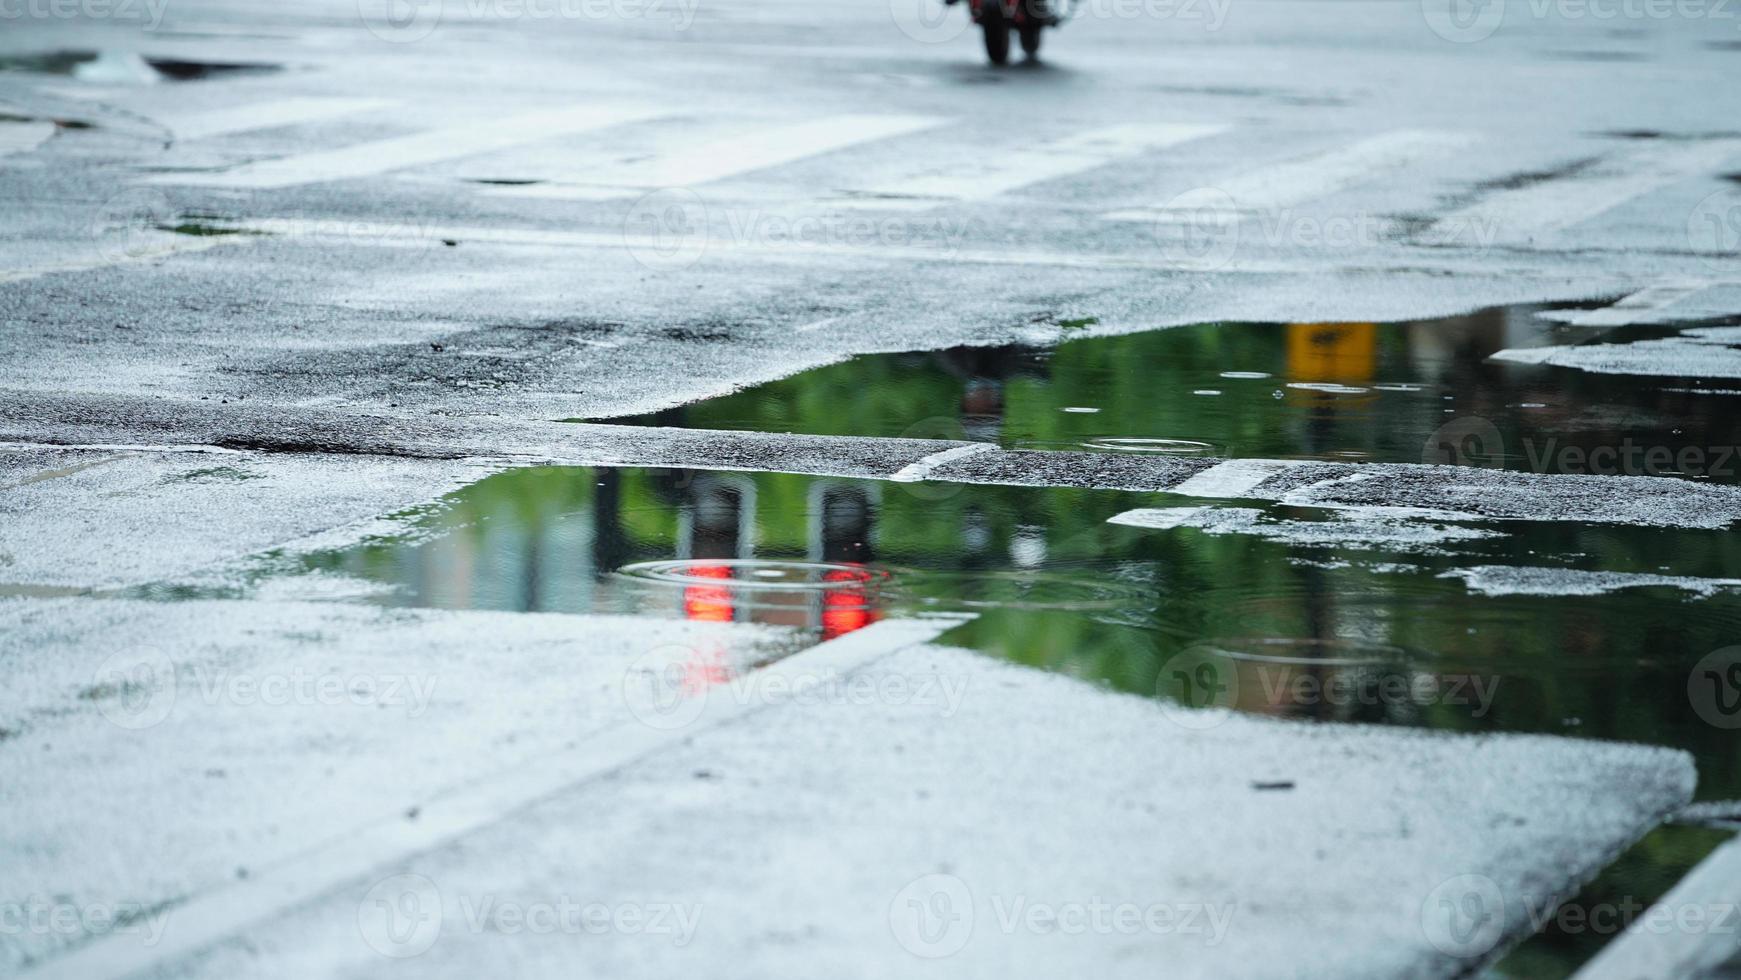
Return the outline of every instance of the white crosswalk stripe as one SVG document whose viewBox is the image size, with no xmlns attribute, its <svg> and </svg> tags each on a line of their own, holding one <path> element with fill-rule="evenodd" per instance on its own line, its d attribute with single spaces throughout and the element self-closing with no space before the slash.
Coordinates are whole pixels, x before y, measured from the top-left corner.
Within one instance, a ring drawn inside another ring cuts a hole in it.
<svg viewBox="0 0 1741 980">
<path fill-rule="evenodd" d="M 1182 123 L 1145 124 L 1137 123 L 1096 128 L 1038 146 L 988 154 L 968 165 L 933 163 L 869 183 L 854 190 L 877 198 L 856 203 L 883 208 L 929 208 L 951 201 L 988 199 L 1046 180 L 1072 175 L 1134 156 L 1223 132 L 1226 125 Z"/>
<path fill-rule="evenodd" d="M 1415 130 L 1397 130 L 1375 136 L 1342 148 L 1299 159 L 1290 160 L 1213 183 L 1213 188 L 1225 194 L 1234 209 L 1243 212 L 1266 212 L 1299 205 L 1403 169 L 1429 157 L 1467 146 L 1475 140 L 1468 134 Z M 1150 221 L 1165 220 L 1174 210 L 1163 206 L 1114 211 L 1101 216 L 1109 220 Z"/>
<path fill-rule="evenodd" d="M 1723 139 L 1704 141 L 1654 143 L 1598 165 L 1591 170 L 1496 193 L 1468 207 L 1447 214 L 1417 240 L 1423 245 L 1465 244 L 1469 229 L 1487 229 L 1492 244 L 1525 245 L 1544 235 L 1586 221 L 1639 196 L 1687 178 L 1713 173 L 1741 152 L 1741 139 Z"/>
<path fill-rule="evenodd" d="M 939 116 L 844 114 L 796 123 L 757 128 L 631 164 L 617 164 L 573 182 L 490 189 L 493 196 L 595 200 L 629 196 L 651 188 L 685 187 L 757 171 L 852 146 L 932 128 L 946 121 Z"/>
<path fill-rule="evenodd" d="M 662 113 L 650 109 L 588 106 L 528 113 L 497 120 L 428 131 L 348 146 L 343 148 L 247 164 L 223 172 L 163 174 L 145 180 L 149 183 L 238 188 L 271 189 L 318 182 L 369 176 L 400 169 L 499 150 L 525 143 L 657 117 Z"/>
<path fill-rule="evenodd" d="M 56 128 L 54 123 L 46 121 L 25 121 L 23 122 L 0 122 L 0 157 L 32 151 L 41 145 L 54 135 Z"/>
<path fill-rule="evenodd" d="M 1537 318 L 1578 326 L 1618 326 L 1651 321 L 1654 314 L 1717 285 L 1709 280 L 1690 279 L 1657 283 L 1624 297 L 1610 306 L 1586 310 L 1549 310 L 1538 313 Z"/>
<path fill-rule="evenodd" d="M 326 98 L 311 97 L 278 100 L 203 112 L 157 117 L 179 139 L 190 140 L 219 135 L 319 121 L 388 108 L 399 104 L 393 100 L 370 98 Z"/>
</svg>

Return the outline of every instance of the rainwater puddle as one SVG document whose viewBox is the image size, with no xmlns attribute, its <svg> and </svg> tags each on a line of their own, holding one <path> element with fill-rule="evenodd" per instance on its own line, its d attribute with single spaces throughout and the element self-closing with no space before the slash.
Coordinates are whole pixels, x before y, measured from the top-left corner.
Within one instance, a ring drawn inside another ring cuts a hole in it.
<svg viewBox="0 0 1741 980">
<path fill-rule="evenodd" d="M 1702 596 L 1659 584 L 1584 595 L 1490 594 L 1471 589 L 1453 570 L 1513 564 L 1712 578 L 1741 566 L 1741 542 L 1726 532 L 1522 522 L 1466 524 L 1488 532 L 1424 550 L 1383 538 L 1227 533 L 1216 526 L 1137 527 L 1107 519 L 1163 500 L 1163 495 L 1059 488 L 889 483 L 787 474 L 537 466 L 491 476 L 404 520 L 405 532 L 302 558 L 286 571 L 361 579 L 382 588 L 365 600 L 395 605 L 536 612 L 617 613 L 786 625 L 816 642 L 889 618 L 950 611 L 978 614 L 944 641 L 1148 697 L 1207 705 L 1168 665 L 1209 663 L 1223 690 L 1213 703 L 1280 718 L 1361 722 L 1464 731 L 1542 732 L 1678 746 L 1699 758 L 1701 798 L 1741 798 L 1741 767 L 1732 733 L 1705 720 L 1714 707 L 1688 698 L 1697 663 L 1741 636 L 1741 589 Z M 1339 519 L 1304 507 L 1233 508 L 1285 526 L 1335 525 Z"/>
<path fill-rule="evenodd" d="M 1122 336 L 1069 339 L 1054 347 L 957 348 L 932 352 L 867 355 L 659 414 L 599 421 L 709 429 L 979 441 L 1011 448 L 1189 456 L 1460 464 L 1564 474 L 1677 475 L 1716 482 L 1741 483 L 1741 385 L 1721 379 L 1609 374 L 1490 358 L 1501 350 L 1629 343 L 1679 336 L 1681 328 L 1570 326 L 1534 316 L 1543 307 L 1513 307 L 1436 320 L 1395 323 L 1210 323 Z"/>
<path fill-rule="evenodd" d="M 385 589 L 367 600 L 397 605 L 648 615 L 786 625 L 819 642 L 891 617 L 974 612 L 941 641 L 1136 695 L 1298 721 L 1356 722 L 1452 731 L 1543 733 L 1674 746 L 1696 757 L 1701 800 L 1741 799 L 1732 705 L 1708 684 L 1741 628 L 1741 551 L 1732 533 L 1562 521 L 1445 521 L 1414 514 L 1365 514 L 1116 491 L 856 480 L 773 473 L 544 467 L 493 475 L 407 522 L 405 533 L 303 558 L 293 570 L 366 580 Z M 1178 456 L 1459 464 L 1561 474 L 1668 476 L 1741 484 L 1739 385 L 1703 378 L 1605 374 L 1491 356 L 1502 350 L 1650 341 L 1679 334 L 1671 328 L 1565 326 L 1520 307 L 1416 324 L 1214 324 L 1064 342 L 1054 348 L 1002 347 L 866 356 L 653 416 L 599 421 L 705 429 L 971 440 L 1012 448 Z M 1586 889 L 1586 902 L 1654 898 L 1715 846 L 1710 831 L 1669 827 L 1648 836 Z M 1548 927 L 1499 966 L 1502 976 L 1567 976 L 1610 937 Z"/>
</svg>

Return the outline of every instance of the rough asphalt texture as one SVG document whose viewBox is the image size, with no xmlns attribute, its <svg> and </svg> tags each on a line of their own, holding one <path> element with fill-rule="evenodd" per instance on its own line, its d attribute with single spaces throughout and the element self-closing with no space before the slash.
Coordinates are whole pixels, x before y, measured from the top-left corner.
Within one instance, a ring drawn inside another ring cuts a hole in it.
<svg viewBox="0 0 1741 980">
<path fill-rule="evenodd" d="M 957 7 L 934 34 L 911 3 L 733 0 L 551 18 L 449 2 L 438 22 L 396 27 L 350 0 L 261 7 L 177 0 L 148 31 L 129 17 L 7 19 L 0 58 L 58 50 L 107 51 L 90 78 L 0 72 L 0 623 L 0 856 L 5 904 L 41 897 L 169 915 L 403 804 L 539 758 L 622 719 L 621 683 L 649 647 L 707 642 L 746 658 L 781 640 L 767 631 L 540 615 L 384 612 L 335 601 L 138 603 L 116 590 L 168 586 L 245 595 L 251 556 L 356 541 L 382 519 L 508 465 L 551 462 L 705 466 L 890 478 L 957 444 L 615 429 L 559 422 L 648 412 L 862 353 L 1060 339 L 1214 320 L 1399 320 L 1509 303 L 1613 299 L 1670 284 L 1681 298 L 1627 317 L 1666 322 L 1741 313 L 1734 240 L 1702 237 L 1738 198 L 1734 22 L 1681 17 L 1622 25 L 1513 3 L 1497 32 L 1450 41 L 1434 4 L 1246 3 L 1124 15 L 1102 4 L 1050 39 L 1046 66 L 988 73 Z M 211 949 L 160 964 L 161 976 L 476 975 L 481 972 L 744 975 L 1147 975 L 1157 961 L 1184 975 L 1452 976 L 1473 970 L 1525 931 L 1522 911 L 1587 877 L 1691 795 L 1691 764 L 1675 752 L 1537 738 L 1464 738 L 1231 719 L 1199 732 L 1154 704 L 931 646 L 867 665 L 868 674 L 957 676 L 970 693 L 947 718 L 932 705 L 777 706 L 697 736 L 385 870 L 360 859 L 342 888 L 230 931 Z M 1340 509 L 1368 535 L 1406 521 L 1579 520 L 1716 529 L 1741 516 L 1734 490 L 1682 481 L 1557 478 L 1404 464 L 1303 466 L 1229 485 L 1208 461 L 989 451 L 936 464 L 932 479 L 1155 490 L 1240 485 L 1233 497 Z M 748 130 L 845 114 L 935 118 L 937 125 L 662 192 L 524 197 Z M 1397 132 L 1418 153 L 1344 180 L 1324 165 L 1262 188 L 1281 215 L 1195 241 L 1157 210 L 1265 164 L 1331 159 Z M 415 720 L 373 703 L 293 711 L 198 694 L 214 676 L 285 676 L 301 663 L 311 671 L 434 676 L 436 696 Z M 1221 132 L 987 197 L 948 180 L 1080 132 L 1131 124 L 1225 126 Z M 687 945 L 629 932 L 512 937 L 464 916 L 484 897 L 522 907 L 577 901 L 700 903 L 701 926 Z M 1032 903 L 1239 904 L 1223 943 L 1153 930 L 1100 941 L 997 926 L 1014 899 Z M 501 120 L 580 107 L 646 114 L 619 127 L 523 139 L 317 181 L 318 154 L 442 129 L 456 146 Z M 1522 355 L 1573 370 L 1736 374 L 1722 333 Z M 444 901 L 437 945 L 408 959 L 368 927 L 369 889 L 396 871 L 424 876 Z M 106 659 L 147 646 L 175 659 L 185 692 L 155 727 L 113 725 L 104 707 L 138 693 L 97 682 Z M 936 961 L 891 923 L 910 882 L 935 873 L 960 881 L 973 927 L 961 949 Z M 1505 898 L 1505 928 L 1447 951 L 1434 899 L 1465 896 L 1472 880 Z M 101 938 L 81 929 L 0 935 L 6 972 L 54 968 Z M 128 51 L 163 59 L 284 66 L 152 85 Z M 283 158 L 291 179 L 247 187 L 234 176 Z M 931 186 L 933 199 L 887 197 L 888 186 Z M 312 101 L 346 111 L 295 120 Z"/>
</svg>

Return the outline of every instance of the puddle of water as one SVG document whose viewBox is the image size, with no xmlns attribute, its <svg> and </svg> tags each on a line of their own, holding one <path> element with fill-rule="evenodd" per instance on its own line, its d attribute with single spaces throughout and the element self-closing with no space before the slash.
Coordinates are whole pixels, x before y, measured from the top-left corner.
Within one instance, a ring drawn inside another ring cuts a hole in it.
<svg viewBox="0 0 1741 980">
<path fill-rule="evenodd" d="M 1529 909 L 1539 928 L 1536 934 L 1515 948 L 1493 968 L 1494 975 L 1522 980 L 1560 980 L 1570 975 L 1616 937 L 1620 928 L 1642 917 L 1649 904 L 1663 896 L 1702 860 L 1733 835 L 1726 832 L 1690 827 L 1662 826 L 1648 834 L 1558 908 Z"/>
<path fill-rule="evenodd" d="M 1021 448 L 1394 462 L 1446 462 L 1552 473 L 1674 475 L 1741 483 L 1741 413 L 1710 379 L 1602 375 L 1554 366 L 1488 360 L 1499 350 L 1585 343 L 1614 343 L 1676 335 L 1678 330 L 1651 328 L 1589 328 L 1552 323 L 1534 316 L 1538 307 L 1518 307 L 1438 320 L 1387 324 L 1205 324 L 1123 336 L 1068 339 L 1053 348 L 961 348 L 925 353 L 870 355 L 655 415 L 598 420 L 695 428 L 893 437 L 955 438 Z"/>
<path fill-rule="evenodd" d="M 1514 521 L 1473 526 L 1499 534 L 1448 540 L 1434 553 L 1379 539 L 1238 534 L 1200 527 L 1131 527 L 1106 522 L 1115 515 L 1157 502 L 1157 495 L 1061 488 L 927 485 L 921 495 L 904 485 L 786 474 L 537 467 L 492 476 L 407 519 L 406 532 L 268 569 L 345 576 L 392 587 L 365 600 L 390 604 L 522 611 L 605 612 L 780 624 L 824 640 L 890 616 L 961 610 L 980 614 L 947 641 L 1147 696 L 1191 701 L 1166 666 L 1209 663 L 1229 688 L 1223 700 L 1238 710 L 1306 720 L 1341 720 L 1472 731 L 1546 732 L 1679 746 L 1698 756 L 1702 798 L 1741 798 L 1741 767 L 1731 732 L 1709 724 L 1689 701 L 1689 675 L 1697 661 L 1741 636 L 1741 590 L 1700 597 L 1672 588 L 1636 588 L 1601 595 L 1479 594 L 1446 571 L 1483 565 L 1552 565 L 1710 577 L 1741 567 L 1741 541 L 1726 533 Z M 1281 506 L 1254 509 L 1264 521 L 1333 524 L 1321 512 Z"/>
<path fill-rule="evenodd" d="M 1290 535 L 1277 539 L 1189 526 L 1136 527 L 1107 523 L 1115 515 L 1161 502 L 1159 495 L 1073 489 L 930 484 L 920 493 L 902 484 L 784 474 L 538 466 L 494 475 L 404 519 L 405 532 L 342 549 L 264 562 L 267 587 L 310 579 L 375 583 L 350 600 L 409 606 L 639 615 L 781 625 L 802 634 L 794 649 L 893 617 L 962 610 L 979 614 L 943 641 L 1146 697 L 1309 722 L 1335 720 L 1467 732 L 1533 732 L 1674 746 L 1695 755 L 1701 799 L 1741 798 L 1741 763 L 1732 731 L 1715 724 L 1688 689 L 1700 661 L 1741 636 L 1741 591 L 1696 598 L 1672 588 L 1633 589 L 1602 595 L 1480 594 L 1446 572 L 1459 566 L 1577 564 L 1589 569 L 1714 577 L 1741 566 L 1741 542 L 1728 533 L 1521 522 L 1475 525 L 1498 534 L 1449 541 L 1443 554 Z M 1674 829 L 1654 835 L 1586 891 L 1592 902 L 1628 894 L 1646 902 L 1698 860 L 1693 848 L 1652 843 Z M 1549 929 L 1506 961 L 1518 976 L 1567 975 L 1600 944 Z M 680 664 L 685 680 L 704 687 L 752 666 L 704 651 Z M 1273 506 L 1253 509 L 1264 522 L 1332 523 L 1307 508 Z"/>
</svg>

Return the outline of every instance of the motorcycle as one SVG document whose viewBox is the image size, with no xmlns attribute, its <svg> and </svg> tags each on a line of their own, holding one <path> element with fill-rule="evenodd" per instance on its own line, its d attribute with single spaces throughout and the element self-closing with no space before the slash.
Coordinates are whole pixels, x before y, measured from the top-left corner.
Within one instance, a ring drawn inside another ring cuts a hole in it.
<svg viewBox="0 0 1741 980">
<path fill-rule="evenodd" d="M 1074 8 L 1074 0 L 1069 0 L 1068 10 L 1063 5 L 1064 0 L 968 0 L 971 18 L 982 27 L 987 56 L 993 65 L 1007 65 L 1010 51 L 1010 34 L 1013 29 L 1018 36 L 1023 52 L 1030 58 L 1036 58 L 1041 44 L 1042 31 L 1046 28 L 1060 26 Z"/>
</svg>

